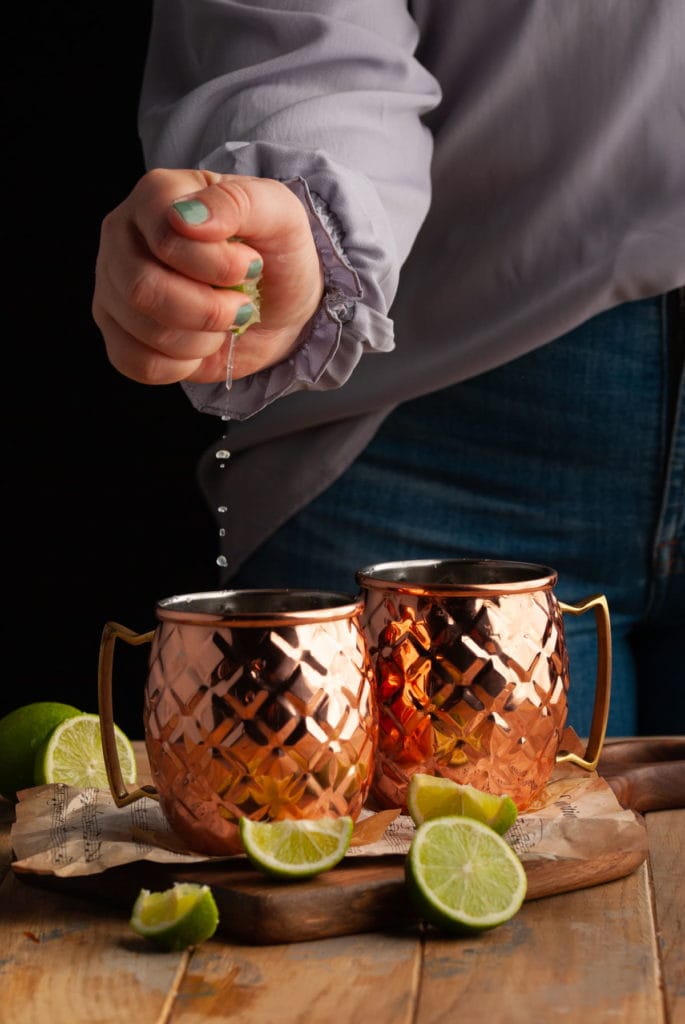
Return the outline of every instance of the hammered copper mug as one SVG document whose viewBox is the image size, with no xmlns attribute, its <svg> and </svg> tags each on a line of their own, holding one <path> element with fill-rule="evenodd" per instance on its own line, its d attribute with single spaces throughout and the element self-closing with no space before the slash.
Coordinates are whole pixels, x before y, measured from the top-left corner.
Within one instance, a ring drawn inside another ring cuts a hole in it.
<svg viewBox="0 0 685 1024">
<path fill-rule="evenodd" d="M 231 590 L 175 596 L 157 602 L 156 610 L 157 629 L 140 635 L 112 621 L 104 626 L 100 648 L 99 697 L 105 760 L 112 796 L 119 807 L 149 795 L 159 800 L 172 829 L 195 851 L 216 855 L 240 851 L 238 820 L 243 816 L 259 820 L 349 815 L 355 820 L 364 804 L 372 780 L 377 734 L 377 722 L 373 675 L 360 622 L 362 599 L 339 593 L 296 590 Z M 151 642 L 143 712 L 146 746 L 154 785 L 129 792 L 119 766 L 113 725 L 112 674 L 115 640 L 135 645 Z"/>
<path fill-rule="evenodd" d="M 363 624 L 376 678 L 380 730 L 372 795 L 384 807 L 405 807 L 408 784 L 416 772 L 451 778 L 489 792 L 510 795 L 521 811 L 527 809 L 549 780 L 556 762 L 568 760 L 592 771 L 597 765 L 606 731 L 609 708 L 611 669 L 611 633 L 607 601 L 601 594 L 575 604 L 560 603 L 554 594 L 557 571 L 542 565 L 485 559 L 392 562 L 363 568 L 356 573 L 365 602 Z M 593 609 L 598 635 L 598 656 L 592 724 L 584 756 L 560 750 L 568 710 L 569 660 L 564 635 L 563 614 L 580 614 Z"/>
</svg>

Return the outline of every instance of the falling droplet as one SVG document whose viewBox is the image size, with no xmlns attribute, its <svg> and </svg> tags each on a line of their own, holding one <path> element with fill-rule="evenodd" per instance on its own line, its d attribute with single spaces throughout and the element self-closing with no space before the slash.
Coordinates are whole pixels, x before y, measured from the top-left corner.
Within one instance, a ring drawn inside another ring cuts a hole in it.
<svg viewBox="0 0 685 1024">
<path fill-rule="evenodd" d="M 230 392 L 233 385 L 233 369 L 237 332 L 231 331 L 227 337 L 228 344 L 227 353 L 225 383 L 226 392 Z M 214 454 L 222 471 L 225 467 L 226 461 L 231 458 L 231 453 L 226 447 L 219 447 Z M 225 555 L 221 554 L 216 557 L 216 564 L 223 569 L 228 566 L 228 560 Z M 231 418 L 228 408 L 221 416 L 221 421 L 227 424 Z M 217 508 L 217 512 L 222 515 L 228 513 L 228 507 L 220 504 Z M 222 538 L 226 536 L 226 529 L 222 526 L 219 530 L 219 536 Z M 228 426 L 222 435 L 221 440 L 226 441 Z"/>
</svg>

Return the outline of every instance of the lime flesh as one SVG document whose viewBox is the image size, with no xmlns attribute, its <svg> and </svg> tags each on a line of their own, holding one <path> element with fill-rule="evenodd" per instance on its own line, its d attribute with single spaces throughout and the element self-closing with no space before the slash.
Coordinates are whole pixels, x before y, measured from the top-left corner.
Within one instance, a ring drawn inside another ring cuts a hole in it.
<svg viewBox="0 0 685 1024">
<path fill-rule="evenodd" d="M 349 847 L 353 829 L 353 820 L 349 817 L 306 820 L 287 820 L 268 822 L 257 822 L 247 818 L 240 818 L 240 834 L 246 854 L 253 866 L 267 874 L 283 878 L 307 878 L 328 870 L 340 862 Z"/>
<path fill-rule="evenodd" d="M 509 829 L 518 816 L 518 810 L 512 798 L 507 795 L 499 795 L 487 793 L 467 784 L 461 784 L 448 778 L 436 777 L 420 773 L 412 775 L 407 794 L 407 807 L 415 825 L 419 825 L 424 821 L 443 816 L 456 815 L 471 817 L 488 825 L 501 835 Z"/>
<path fill-rule="evenodd" d="M 215 933 L 219 922 L 218 909 L 210 886 L 193 883 L 177 883 L 171 888 L 160 892 L 140 891 L 133 908 L 129 924 L 136 933 L 152 941 L 159 947 L 168 951 L 179 951 L 206 941 Z"/>
<path fill-rule="evenodd" d="M 64 721 L 56 727 L 36 753 L 34 765 L 34 781 L 36 785 L 48 783 L 62 783 L 81 788 L 92 787 L 108 791 L 109 784 L 103 755 L 99 716 L 95 714 L 81 714 Z M 123 779 L 128 783 L 135 783 L 137 778 L 135 754 L 130 741 L 120 728 L 115 725 L 116 746 Z"/>
<path fill-rule="evenodd" d="M 467 817 L 451 816 L 427 821 L 418 827 L 405 864 L 405 874 L 411 898 L 422 917 L 440 929 L 463 934 L 479 932 L 495 927 L 509 920 L 520 908 L 527 892 L 527 877 L 520 859 L 503 838 L 483 823 Z"/>
<path fill-rule="evenodd" d="M 236 337 L 240 336 L 250 327 L 254 324 L 260 322 L 260 293 L 257 281 L 248 281 L 241 284 L 232 286 L 227 286 L 229 290 L 234 290 L 244 293 L 252 304 L 253 308 L 252 312 L 248 320 L 243 324 L 238 327 L 230 328 Z"/>
</svg>

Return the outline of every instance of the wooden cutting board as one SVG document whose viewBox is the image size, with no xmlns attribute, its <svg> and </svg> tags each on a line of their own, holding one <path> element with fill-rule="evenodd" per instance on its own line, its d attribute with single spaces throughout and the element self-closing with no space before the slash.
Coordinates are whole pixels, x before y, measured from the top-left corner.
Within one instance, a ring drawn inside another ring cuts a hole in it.
<svg viewBox="0 0 685 1024">
<path fill-rule="evenodd" d="M 94 875 L 69 878 L 15 872 L 21 881 L 130 910 L 141 887 L 159 891 L 177 881 L 192 881 L 210 884 L 220 912 L 219 931 L 230 940 L 262 945 L 313 940 L 332 936 L 410 927 L 417 923 L 404 886 L 404 855 L 349 858 L 340 866 L 309 881 L 279 883 L 258 873 L 243 860 L 186 866 L 137 862 Z M 643 811 L 685 806 L 685 737 L 621 741 L 605 745 L 599 770 L 614 790 L 623 806 Z M 619 879 L 633 872 L 646 858 L 647 842 L 641 849 L 607 851 L 585 860 L 523 861 L 528 878 L 527 900 L 538 899 Z M 142 744 L 135 744 L 144 775 L 145 766 Z"/>
<path fill-rule="evenodd" d="M 211 885 L 220 914 L 219 930 L 227 939 L 259 945 L 305 941 L 346 934 L 397 929 L 417 924 L 404 884 L 404 856 L 392 855 L 385 857 L 354 857 L 339 867 L 305 882 L 272 881 L 239 860 L 229 866 L 207 863 L 183 867 L 142 862 L 113 868 L 96 875 L 66 878 L 17 872 L 15 877 L 28 884 L 46 887 L 130 910 L 141 887 L 159 891 L 177 881 L 192 881 Z M 619 879 L 635 870 L 646 857 L 646 850 L 604 853 L 591 860 L 524 862 L 528 879 L 527 901 Z"/>
</svg>

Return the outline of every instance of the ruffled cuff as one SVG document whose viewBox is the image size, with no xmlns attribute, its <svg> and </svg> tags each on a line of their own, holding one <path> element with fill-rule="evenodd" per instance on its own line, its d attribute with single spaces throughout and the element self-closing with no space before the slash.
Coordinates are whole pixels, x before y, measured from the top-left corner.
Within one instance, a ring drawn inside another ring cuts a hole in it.
<svg viewBox="0 0 685 1024">
<path fill-rule="evenodd" d="M 392 323 L 387 317 L 359 302 L 364 295 L 359 276 L 346 258 L 342 245 L 342 233 L 336 220 L 321 197 L 311 191 L 303 177 L 282 181 L 301 201 L 305 207 L 323 270 L 324 292 L 318 309 L 303 331 L 297 347 L 289 358 L 271 367 L 233 382 L 229 392 L 223 382 L 208 384 L 183 383 L 182 387 L 192 403 L 199 411 L 240 421 L 250 417 L 277 399 L 293 392 L 311 389 L 323 390 L 341 386 L 349 377 L 368 344 L 368 337 L 375 337 L 374 351 L 390 351 L 394 345 Z M 345 351 L 340 351 L 344 328 L 347 343 Z"/>
</svg>

